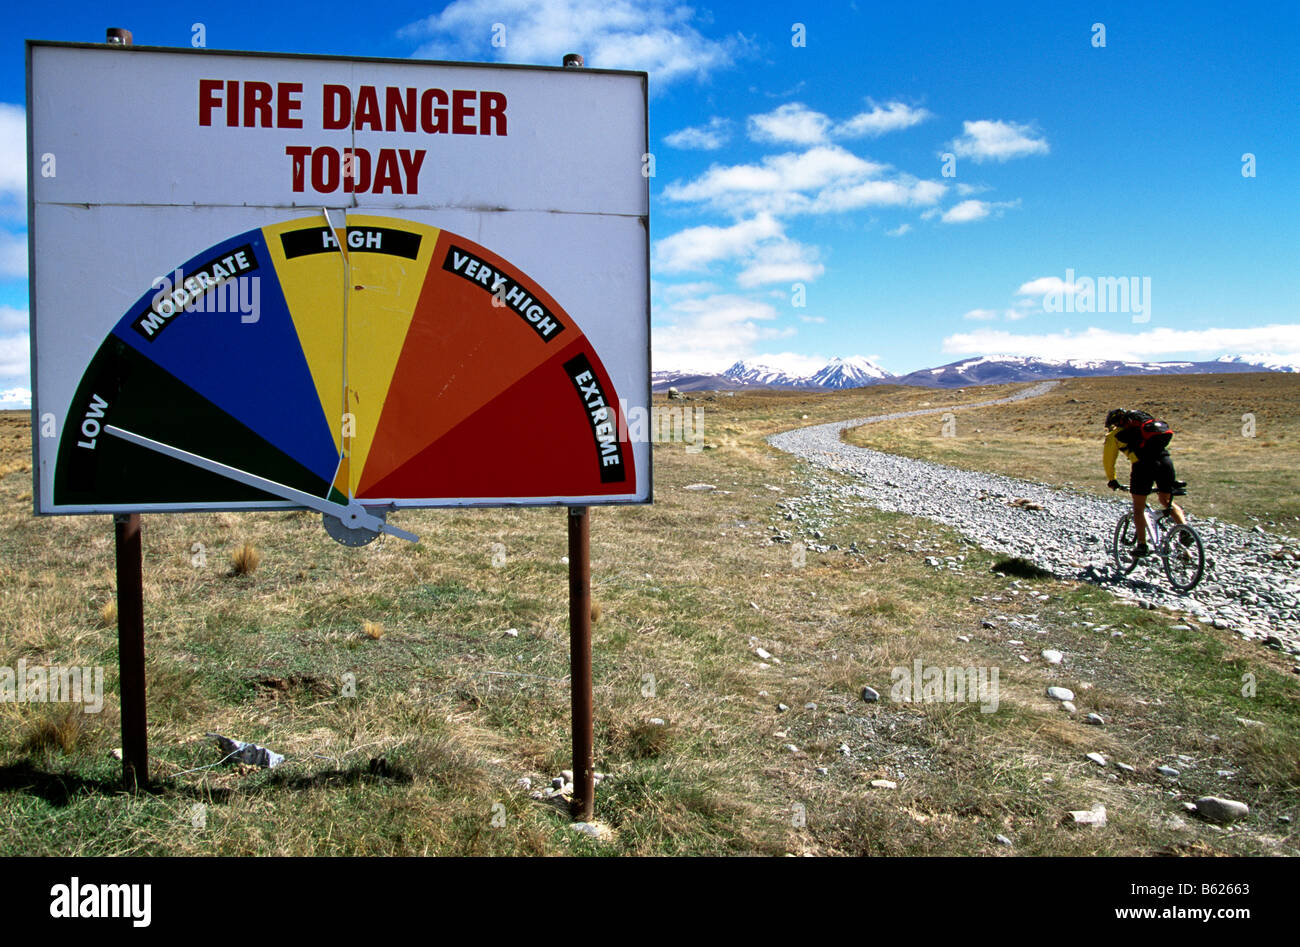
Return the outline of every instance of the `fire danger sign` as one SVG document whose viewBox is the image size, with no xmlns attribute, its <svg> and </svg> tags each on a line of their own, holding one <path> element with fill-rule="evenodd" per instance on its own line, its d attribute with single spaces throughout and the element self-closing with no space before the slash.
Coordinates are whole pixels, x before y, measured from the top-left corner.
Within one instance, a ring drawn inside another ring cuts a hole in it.
<svg viewBox="0 0 1300 947">
<path fill-rule="evenodd" d="M 634 72 L 291 56 L 29 42 L 28 49 L 29 168 L 36 512 L 61 513 L 310 508 L 343 511 L 441 506 L 636 503 L 651 499 L 650 444 L 633 436 L 627 413 L 649 409 L 648 181 L 641 171 L 646 150 L 646 75 Z"/>
</svg>

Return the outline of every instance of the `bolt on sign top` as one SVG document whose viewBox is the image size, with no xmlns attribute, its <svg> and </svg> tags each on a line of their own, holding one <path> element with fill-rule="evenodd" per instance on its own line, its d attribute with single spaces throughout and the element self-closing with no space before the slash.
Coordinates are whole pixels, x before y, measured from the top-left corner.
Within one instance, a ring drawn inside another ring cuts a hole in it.
<svg viewBox="0 0 1300 947">
<path fill-rule="evenodd" d="M 627 411 L 649 408 L 649 310 L 646 74 L 640 72 L 319 57 L 32 42 L 27 43 L 32 332 L 37 514 L 314 508 L 344 541 L 403 532 L 385 523 L 387 512 L 409 507 L 637 503 L 651 500 L 650 443 L 628 436 Z M 154 120 L 143 122 L 132 103 L 149 100 Z"/>
</svg>

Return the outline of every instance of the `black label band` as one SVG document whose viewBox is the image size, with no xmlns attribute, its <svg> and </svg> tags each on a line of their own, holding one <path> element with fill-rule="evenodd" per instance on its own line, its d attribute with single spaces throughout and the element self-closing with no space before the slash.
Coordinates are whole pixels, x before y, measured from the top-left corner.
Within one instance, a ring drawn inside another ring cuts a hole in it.
<svg viewBox="0 0 1300 947">
<path fill-rule="evenodd" d="M 422 236 L 416 233 L 388 228 L 378 227 L 359 226 L 346 228 L 346 239 L 349 252 L 374 252 L 414 259 L 418 257 Z M 325 227 L 315 227 L 281 233 L 281 242 L 286 259 L 321 253 L 339 251 L 337 237 L 332 229 Z"/>
<path fill-rule="evenodd" d="M 618 440 L 618 421 L 615 408 L 610 403 L 586 355 L 581 353 L 565 363 L 563 367 L 581 399 L 591 428 L 600 466 L 600 478 L 602 483 L 625 483 L 626 476 L 621 445 Z"/>
<path fill-rule="evenodd" d="M 469 252 L 453 245 L 449 249 L 442 268 L 475 284 L 500 301 L 500 305 L 513 311 L 531 327 L 544 342 L 551 342 L 564 331 L 564 324 L 535 297 L 535 293 L 516 280 L 513 276 L 503 272 Z"/>
<path fill-rule="evenodd" d="M 260 265 L 251 244 L 245 244 L 211 259 L 188 273 L 178 271 L 179 285 L 173 285 L 169 275 L 153 285 L 164 284 L 153 298 L 149 309 L 132 321 L 132 327 L 145 341 L 154 342 L 175 317 L 185 312 L 187 307 L 195 304 L 210 291 L 233 279 L 244 277 L 258 270 Z"/>
</svg>

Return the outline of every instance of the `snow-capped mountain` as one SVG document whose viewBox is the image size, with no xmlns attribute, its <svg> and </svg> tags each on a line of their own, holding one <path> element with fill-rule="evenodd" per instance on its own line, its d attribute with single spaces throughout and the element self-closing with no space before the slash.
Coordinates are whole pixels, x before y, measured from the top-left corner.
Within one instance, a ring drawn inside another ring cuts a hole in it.
<svg viewBox="0 0 1300 947">
<path fill-rule="evenodd" d="M 840 389 L 860 387 L 893 378 L 891 374 L 866 358 L 855 356 L 847 358 L 833 358 L 810 375 L 771 365 L 758 360 L 739 360 L 720 374 L 706 374 L 676 371 L 656 371 L 652 373 L 652 386 L 654 391 L 663 391 L 672 386 L 682 391 L 703 390 L 725 390 L 752 387 L 777 388 Z"/>
<path fill-rule="evenodd" d="M 1295 373 L 1300 372 L 1300 357 L 1257 354 L 1255 355 L 1225 355 L 1216 360 L 1221 363 L 1244 365 L 1254 369 Z"/>
<path fill-rule="evenodd" d="M 735 363 L 723 373 L 725 377 L 746 385 L 767 387 L 816 388 L 842 389 L 860 387 L 893 377 L 888 372 L 864 357 L 855 356 L 848 358 L 835 357 L 810 375 L 799 374 L 754 361 L 742 360 Z"/>
<path fill-rule="evenodd" d="M 894 378 L 891 374 L 866 358 L 859 356 L 843 359 L 833 358 L 821 369 L 809 377 L 808 381 L 815 386 L 836 389 L 841 389 L 861 387 L 878 381 Z"/>
<path fill-rule="evenodd" d="M 765 365 L 758 361 L 739 360 L 720 375 L 662 371 L 653 373 L 653 389 L 660 392 L 671 386 L 683 391 L 728 390 L 757 387 L 844 389 L 876 384 L 892 384 L 949 388 L 1078 377 L 1255 372 L 1266 371 L 1300 372 L 1300 362 L 1274 356 L 1225 356 L 1213 361 L 1184 361 L 1158 362 L 1086 359 L 1048 359 L 1025 356 L 996 355 L 967 358 L 934 368 L 922 369 L 903 376 L 894 376 L 863 357 L 834 358 L 812 375 L 802 375 Z"/>
<path fill-rule="evenodd" d="M 900 384 L 943 388 L 1076 377 L 1239 372 L 1260 371 L 1262 366 L 1222 360 L 1205 362 L 1156 362 L 1088 359 L 1045 359 L 1026 356 L 993 355 L 965 359 L 934 368 L 920 370 L 893 380 Z"/>
<path fill-rule="evenodd" d="M 740 360 L 735 363 L 724 372 L 724 376 L 742 384 L 763 387 L 804 387 L 807 381 L 805 377 L 795 375 L 762 363 Z"/>
<path fill-rule="evenodd" d="M 721 374 L 665 370 L 651 372 L 652 391 L 657 392 L 667 391 L 670 387 L 682 391 L 712 391 L 741 389 L 747 387 L 745 383 L 734 380 Z"/>
</svg>

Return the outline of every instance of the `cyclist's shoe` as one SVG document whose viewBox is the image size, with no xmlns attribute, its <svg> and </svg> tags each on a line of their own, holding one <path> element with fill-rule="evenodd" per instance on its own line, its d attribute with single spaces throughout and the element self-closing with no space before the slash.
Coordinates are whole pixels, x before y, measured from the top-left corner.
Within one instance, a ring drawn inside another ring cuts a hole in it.
<svg viewBox="0 0 1300 947">
<path fill-rule="evenodd" d="M 1149 547 L 1145 542 L 1136 546 L 1133 551 L 1133 556 L 1136 558 L 1143 558 L 1150 555 L 1151 551 Z"/>
</svg>

